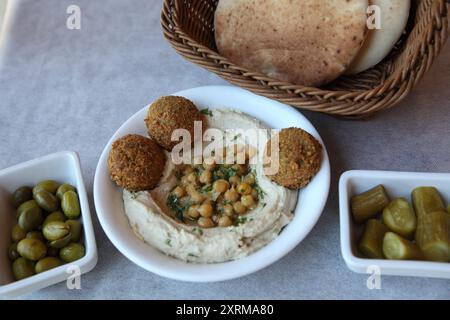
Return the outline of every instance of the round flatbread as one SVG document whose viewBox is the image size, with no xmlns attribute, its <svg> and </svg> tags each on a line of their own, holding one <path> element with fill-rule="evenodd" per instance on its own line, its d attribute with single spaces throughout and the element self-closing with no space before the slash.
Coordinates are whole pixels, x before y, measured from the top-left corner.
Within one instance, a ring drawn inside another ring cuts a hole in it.
<svg viewBox="0 0 450 320">
<path fill-rule="evenodd" d="M 376 29 L 370 30 L 366 40 L 361 50 L 346 72 L 348 74 L 356 74 L 362 72 L 371 68 L 383 60 L 387 56 L 399 39 L 404 31 L 408 21 L 410 10 L 410 0 L 370 0 L 373 5 L 379 6 L 381 14 L 381 29 Z"/>
<path fill-rule="evenodd" d="M 307 86 L 318 86 L 333 80 L 343 73 L 359 52 L 364 41 L 367 31 L 366 25 L 368 0 L 329 0 L 325 1 L 309 0 L 220 0 L 215 15 L 215 36 L 218 49 L 221 54 L 237 65 L 262 73 L 280 80 Z"/>
</svg>

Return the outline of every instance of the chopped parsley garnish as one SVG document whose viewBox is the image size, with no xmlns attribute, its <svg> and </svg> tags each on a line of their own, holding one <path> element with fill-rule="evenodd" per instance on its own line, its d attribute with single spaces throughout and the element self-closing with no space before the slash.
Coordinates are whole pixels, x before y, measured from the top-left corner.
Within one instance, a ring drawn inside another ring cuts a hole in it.
<svg viewBox="0 0 450 320">
<path fill-rule="evenodd" d="M 257 183 L 254 183 L 252 186 L 252 188 L 256 190 L 258 194 L 259 199 L 262 200 L 263 200 L 266 193 L 267 192 L 263 191 Z"/>
<path fill-rule="evenodd" d="M 236 220 L 234 225 L 237 226 L 238 226 L 247 222 L 247 218 L 245 217 L 238 217 Z"/>
<path fill-rule="evenodd" d="M 233 141 L 237 141 L 242 135 L 243 134 L 238 134 L 233 137 Z"/>
<path fill-rule="evenodd" d="M 207 193 L 212 191 L 212 185 L 205 185 L 201 190 L 202 193 Z"/>
<path fill-rule="evenodd" d="M 235 175 L 236 175 L 237 171 L 231 167 L 226 168 L 225 166 L 221 165 L 213 174 L 213 179 L 215 180 L 222 179 L 229 180 L 229 178 Z"/>
<path fill-rule="evenodd" d="M 183 214 L 185 210 L 187 210 L 190 206 L 190 204 L 187 204 L 183 205 L 180 201 L 175 195 L 171 194 L 170 194 L 167 199 L 167 204 L 174 212 L 176 216 L 176 218 L 182 222 L 184 222 L 184 218 Z"/>
<path fill-rule="evenodd" d="M 200 235 L 203 235 L 203 230 L 195 227 L 191 230 L 194 232 L 196 232 Z"/>
<path fill-rule="evenodd" d="M 165 244 L 169 246 L 171 246 L 171 239 L 166 239 Z"/>
<path fill-rule="evenodd" d="M 131 199 L 135 200 L 138 196 L 137 192 L 131 192 L 131 197 L 130 195 Z"/>
<path fill-rule="evenodd" d="M 212 117 L 213 115 L 212 111 L 209 110 L 209 108 L 204 108 L 206 109 L 202 109 L 200 112 L 205 115 Z"/>
<path fill-rule="evenodd" d="M 188 253 L 188 256 L 191 257 L 198 258 L 198 256 L 192 253 Z"/>
</svg>

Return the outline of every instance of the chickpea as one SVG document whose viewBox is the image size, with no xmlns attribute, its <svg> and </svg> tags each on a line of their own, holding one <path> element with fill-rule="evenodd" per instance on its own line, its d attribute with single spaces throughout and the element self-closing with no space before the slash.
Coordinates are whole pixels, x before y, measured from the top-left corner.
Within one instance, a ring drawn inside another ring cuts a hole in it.
<svg viewBox="0 0 450 320">
<path fill-rule="evenodd" d="M 256 181 L 256 180 L 253 174 L 250 174 L 246 176 L 243 181 L 246 183 L 250 185 L 253 185 Z"/>
<path fill-rule="evenodd" d="M 230 185 L 231 184 L 235 186 L 237 186 L 241 181 L 241 179 L 239 175 L 235 175 L 229 178 Z"/>
<path fill-rule="evenodd" d="M 241 174 L 241 176 L 246 174 L 247 172 L 247 167 L 244 165 L 238 164 L 236 164 L 231 167 L 234 169 L 240 176 Z"/>
<path fill-rule="evenodd" d="M 184 187 L 185 186 L 189 185 L 188 176 L 185 175 L 181 177 L 181 183 Z"/>
<path fill-rule="evenodd" d="M 229 189 L 230 185 L 226 180 L 220 179 L 216 181 L 215 181 L 213 185 L 214 192 L 215 191 L 221 193 L 223 193 L 227 191 Z"/>
<path fill-rule="evenodd" d="M 213 206 L 214 204 L 213 200 L 207 198 L 207 199 L 204 200 L 202 204 L 208 204 Z"/>
<path fill-rule="evenodd" d="M 243 205 L 241 201 L 238 201 L 233 204 L 233 208 L 236 213 L 241 215 L 246 213 L 247 211 L 247 207 Z"/>
<path fill-rule="evenodd" d="M 200 176 L 199 181 L 204 184 L 208 184 L 211 183 L 212 179 L 212 175 L 211 171 L 207 170 L 204 170 Z"/>
<path fill-rule="evenodd" d="M 191 173 L 187 175 L 187 179 L 189 183 L 191 183 L 195 184 L 197 181 L 197 176 L 195 172 L 191 172 Z"/>
<path fill-rule="evenodd" d="M 183 171 L 184 176 L 185 175 L 188 175 L 194 172 L 194 170 L 192 166 L 186 166 Z"/>
<path fill-rule="evenodd" d="M 223 211 L 224 215 L 231 217 L 234 215 L 234 210 L 232 205 L 230 204 L 228 204 L 223 207 Z"/>
<path fill-rule="evenodd" d="M 252 190 L 251 194 L 254 199 L 258 199 L 259 195 L 257 190 L 256 189 L 252 189 Z"/>
<path fill-rule="evenodd" d="M 215 158 L 208 158 L 208 160 L 207 158 L 203 164 L 203 168 L 206 170 L 210 170 L 211 171 L 215 169 L 216 167 L 216 163 L 214 159 Z"/>
<path fill-rule="evenodd" d="M 219 227 L 228 227 L 232 225 L 232 219 L 231 221 L 230 217 L 226 216 L 222 216 L 222 218 L 221 216 L 218 222 Z"/>
<path fill-rule="evenodd" d="M 237 190 L 240 194 L 244 195 L 248 195 L 251 194 L 252 190 L 251 186 L 247 183 L 243 182 L 238 185 Z"/>
<path fill-rule="evenodd" d="M 172 192 L 173 195 L 178 198 L 181 198 L 186 195 L 186 191 L 183 187 L 179 186 L 177 186 Z"/>
<path fill-rule="evenodd" d="M 241 198 L 241 200 L 242 204 L 248 208 L 250 208 L 254 207 L 255 203 L 254 198 L 250 195 L 243 195 Z"/>
<path fill-rule="evenodd" d="M 193 218 L 194 219 L 198 219 L 200 215 L 199 211 L 198 210 L 199 206 L 198 205 L 194 205 L 192 206 L 188 209 L 188 213 L 189 217 Z"/>
<path fill-rule="evenodd" d="M 198 223 L 199 226 L 203 228 L 210 228 L 214 227 L 214 223 L 211 218 L 200 217 L 197 223 Z"/>
<path fill-rule="evenodd" d="M 192 201 L 198 204 L 202 203 L 204 199 L 204 196 L 200 193 L 197 191 L 196 191 L 191 194 L 190 195 L 192 199 Z"/>
<path fill-rule="evenodd" d="M 198 211 L 202 217 L 204 217 L 208 218 L 212 217 L 213 213 L 213 206 L 209 203 L 203 203 L 198 209 Z"/>
<path fill-rule="evenodd" d="M 234 202 L 238 200 L 240 195 L 239 194 L 234 188 L 227 190 L 224 195 L 224 199 L 231 202 Z"/>
</svg>

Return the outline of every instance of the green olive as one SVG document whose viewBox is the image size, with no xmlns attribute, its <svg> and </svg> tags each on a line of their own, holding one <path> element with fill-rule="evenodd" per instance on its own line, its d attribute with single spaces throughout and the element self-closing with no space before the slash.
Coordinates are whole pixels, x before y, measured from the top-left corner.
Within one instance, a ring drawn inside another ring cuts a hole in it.
<svg viewBox="0 0 450 320">
<path fill-rule="evenodd" d="M 44 209 L 45 211 L 49 212 L 53 212 L 59 209 L 59 201 L 57 197 L 48 191 L 43 190 L 39 191 L 34 194 L 34 198 L 40 207 Z"/>
<path fill-rule="evenodd" d="M 17 250 L 17 242 L 15 242 L 9 246 L 8 256 L 11 261 L 13 261 L 20 257 L 20 255 Z"/>
<path fill-rule="evenodd" d="M 25 202 L 18 207 L 16 211 L 16 218 L 19 219 L 21 214 L 25 211 L 35 207 L 38 207 L 39 209 L 39 206 L 35 200 L 30 200 Z"/>
<path fill-rule="evenodd" d="M 46 245 L 41 240 L 35 239 L 25 238 L 19 242 L 17 246 L 17 250 L 21 256 L 27 259 L 34 261 L 36 261 L 46 256 L 47 249 Z"/>
<path fill-rule="evenodd" d="M 43 190 L 47 191 L 55 195 L 58 188 L 60 184 L 55 181 L 51 180 L 46 180 L 41 182 L 40 182 L 34 187 L 32 191 L 34 196 L 37 192 Z"/>
<path fill-rule="evenodd" d="M 50 241 L 58 240 L 63 238 L 70 234 L 70 226 L 64 222 L 58 221 L 51 221 L 44 225 L 43 229 L 43 233 L 45 238 Z"/>
<path fill-rule="evenodd" d="M 60 258 L 64 261 L 68 263 L 75 261 L 82 258 L 85 254 L 85 249 L 83 245 L 78 243 L 72 243 L 67 246 L 61 249 L 60 254 Z"/>
<path fill-rule="evenodd" d="M 63 263 L 59 258 L 53 257 L 45 257 L 37 262 L 35 268 L 36 273 L 38 274 L 44 272 L 62 265 Z"/>
<path fill-rule="evenodd" d="M 51 246 L 49 245 L 47 249 L 47 256 L 52 257 L 59 257 L 59 249 Z"/>
<path fill-rule="evenodd" d="M 35 263 L 22 257 L 20 257 L 14 261 L 12 267 L 13 273 L 16 280 L 21 280 L 25 278 L 29 277 L 35 274 Z"/>
<path fill-rule="evenodd" d="M 80 239 L 81 238 L 82 226 L 79 220 L 68 220 L 65 222 L 68 226 L 69 224 L 71 235 L 71 242 L 78 242 Z"/>
<path fill-rule="evenodd" d="M 26 238 L 37 239 L 43 241 L 45 241 L 44 237 L 41 231 L 31 231 L 26 234 Z"/>
<path fill-rule="evenodd" d="M 74 219 L 79 217 L 81 212 L 80 211 L 80 205 L 79 203 L 77 194 L 73 191 L 67 191 L 63 196 L 61 206 L 64 213 L 69 219 Z"/>
<path fill-rule="evenodd" d="M 15 208 L 17 208 L 23 203 L 27 201 L 32 200 L 33 196 L 32 195 L 32 189 L 29 187 L 23 186 L 14 191 L 14 192 L 12 196 L 12 202 Z"/>
<path fill-rule="evenodd" d="M 62 184 L 57 190 L 56 194 L 59 199 L 62 200 L 64 193 L 66 193 L 68 191 L 76 191 L 75 187 L 69 184 Z"/>
<path fill-rule="evenodd" d="M 26 232 L 17 224 L 15 225 L 14 225 L 11 231 L 11 239 L 15 242 L 17 242 L 25 238 L 26 236 Z"/>
<path fill-rule="evenodd" d="M 22 212 L 18 220 L 18 223 L 23 230 L 27 232 L 30 231 L 37 229 L 42 223 L 43 219 L 42 211 L 40 207 L 36 206 L 31 206 L 23 211 Z"/>
<path fill-rule="evenodd" d="M 60 211 L 56 211 L 54 212 L 49 214 L 45 219 L 43 223 L 43 227 L 44 226 L 48 223 L 53 221 L 57 221 L 62 222 L 66 221 L 66 216 Z"/>
<path fill-rule="evenodd" d="M 53 247 L 54 248 L 58 249 L 62 248 L 66 246 L 70 243 L 71 237 L 71 233 L 70 233 L 65 237 L 57 240 L 51 241 L 49 242 L 49 246 Z"/>
</svg>

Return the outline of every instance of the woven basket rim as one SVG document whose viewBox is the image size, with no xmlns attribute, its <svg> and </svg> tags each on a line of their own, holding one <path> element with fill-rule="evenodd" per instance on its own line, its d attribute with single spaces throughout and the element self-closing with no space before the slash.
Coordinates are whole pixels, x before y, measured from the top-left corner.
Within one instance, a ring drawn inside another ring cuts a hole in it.
<svg viewBox="0 0 450 320">
<path fill-rule="evenodd" d="M 388 67 L 383 63 L 370 70 L 380 76 L 379 84 L 371 88 L 365 89 L 356 87 L 351 90 L 322 88 L 309 87 L 290 83 L 278 80 L 258 72 L 251 71 L 234 63 L 207 46 L 200 43 L 185 31 L 179 17 L 181 8 L 188 3 L 196 2 L 191 0 L 164 0 L 161 21 L 164 36 L 173 47 L 186 59 L 201 66 L 234 84 L 254 92 L 292 105 L 298 108 L 351 117 L 369 116 L 374 113 L 391 107 L 403 99 L 430 68 L 434 59 L 439 53 L 448 37 L 450 30 L 449 18 L 450 6 L 450 0 L 425 0 L 429 5 L 428 18 L 433 22 L 419 27 L 416 23 L 409 37 L 416 36 L 420 32 L 424 35 L 422 40 L 404 68 L 395 73 L 389 73 Z M 393 69 L 395 61 L 389 66 Z"/>
</svg>

